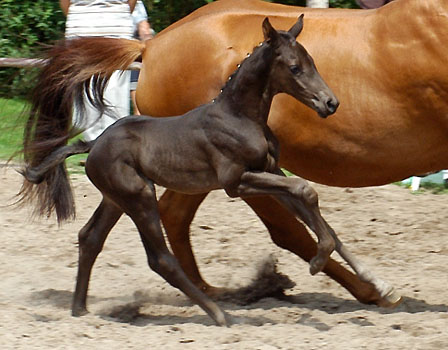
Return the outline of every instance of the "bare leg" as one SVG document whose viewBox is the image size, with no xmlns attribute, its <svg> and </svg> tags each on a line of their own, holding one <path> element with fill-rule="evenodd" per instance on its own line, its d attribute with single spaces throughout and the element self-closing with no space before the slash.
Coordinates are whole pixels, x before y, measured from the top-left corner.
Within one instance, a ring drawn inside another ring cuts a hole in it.
<svg viewBox="0 0 448 350">
<path fill-rule="evenodd" d="M 105 241 L 111 229 L 122 215 L 122 211 L 110 202 L 103 200 L 87 224 L 83 227 L 79 233 L 79 258 L 77 279 L 72 308 L 72 316 L 80 316 L 87 313 L 86 302 L 89 282 L 93 265 L 98 255 L 101 251 Z"/>
<path fill-rule="evenodd" d="M 133 115 L 141 115 L 141 113 L 138 108 L 137 106 L 136 99 L 136 90 L 131 90 L 130 93 L 133 109 Z"/>
</svg>

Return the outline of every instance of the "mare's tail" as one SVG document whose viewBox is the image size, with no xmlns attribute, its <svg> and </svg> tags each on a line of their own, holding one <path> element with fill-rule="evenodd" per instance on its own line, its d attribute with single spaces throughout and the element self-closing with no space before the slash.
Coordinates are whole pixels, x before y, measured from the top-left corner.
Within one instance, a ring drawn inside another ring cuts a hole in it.
<svg viewBox="0 0 448 350">
<path fill-rule="evenodd" d="M 74 103 L 80 111 L 80 119 L 85 108 L 85 98 L 102 113 L 106 110 L 107 106 L 103 98 L 104 89 L 113 72 L 117 70 L 124 70 L 144 52 L 145 44 L 135 40 L 104 38 L 79 38 L 59 41 L 47 54 L 48 61 L 41 71 L 35 88 L 33 92 L 30 115 L 25 126 L 23 150 L 26 169 L 34 169 L 39 166 L 55 150 L 66 145 L 69 139 L 80 132 L 72 125 L 72 114 Z M 60 163 L 44 172 L 39 182 L 30 182 L 25 178 L 20 194 L 22 201 L 36 201 L 37 211 L 40 215 L 51 214 L 55 209 L 59 223 L 75 215 L 74 204 L 67 172 L 64 164 Z M 81 118 L 80 125 L 84 124 Z M 26 174 L 26 170 L 21 173 Z"/>
</svg>

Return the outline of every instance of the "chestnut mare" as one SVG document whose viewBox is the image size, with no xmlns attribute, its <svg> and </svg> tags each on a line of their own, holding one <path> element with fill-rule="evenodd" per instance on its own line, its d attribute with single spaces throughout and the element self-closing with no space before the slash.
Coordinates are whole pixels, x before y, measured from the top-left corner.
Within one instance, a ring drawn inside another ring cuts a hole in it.
<svg viewBox="0 0 448 350">
<path fill-rule="evenodd" d="M 166 116 L 184 112 L 213 98 L 237 64 L 261 38 L 257 29 L 264 16 L 269 16 L 276 28 L 288 28 L 299 13 L 304 12 L 306 25 L 300 39 L 314 59 L 321 74 L 337 95 L 341 105 L 334 117 L 327 120 L 313 118 L 311 111 L 287 95 L 279 95 L 274 99 L 268 123 L 281 144 L 280 166 L 304 178 L 327 185 L 356 187 L 382 185 L 411 176 L 448 168 L 448 47 L 448 0 L 397 0 L 377 10 L 312 9 L 280 5 L 257 0 L 219 0 L 203 7 L 168 28 L 147 44 L 137 91 L 137 103 L 144 113 L 157 116 Z M 190 246 L 189 225 L 205 195 L 192 196 L 167 191 L 159 202 L 162 218 L 173 250 L 182 266 L 194 283 L 210 294 L 219 293 L 219 289 L 209 286 L 200 275 Z M 267 227 L 275 243 L 308 261 L 315 255 L 316 245 L 302 224 L 270 197 L 245 199 Z M 331 259 L 323 271 L 343 286 L 361 302 L 382 305 L 391 304 L 380 296 L 372 285 L 364 282 Z"/>
<path fill-rule="evenodd" d="M 65 114 L 76 98 L 80 107 L 85 103 L 82 87 L 91 92 L 89 98 L 101 109 L 106 108 L 103 91 L 111 72 L 99 75 L 93 81 L 80 79 L 92 69 L 76 59 L 76 55 L 84 55 L 82 47 L 94 47 L 98 50 L 116 39 L 79 38 L 59 43 L 49 54 L 50 61 L 42 70 L 36 90 L 36 99 L 26 128 L 25 155 L 27 166 L 22 173 L 25 177 L 22 193 L 24 200 L 36 200 L 40 212 L 50 213 L 55 209 L 60 222 L 74 214 L 74 206 L 68 176 L 63 162 L 68 155 L 89 152 L 86 167 L 87 176 L 103 195 L 101 203 L 90 220 L 79 233 L 79 257 L 78 274 L 72 309 L 73 316 L 87 313 L 86 303 L 88 286 L 93 265 L 110 231 L 124 212 L 129 215 L 137 227 L 145 249 L 150 267 L 200 305 L 218 325 L 228 325 L 225 313 L 205 294 L 191 282 L 167 247 L 162 232 L 154 183 L 184 193 L 195 194 L 223 188 L 230 197 L 271 195 L 310 227 L 318 237 L 317 255 L 309 262 L 312 275 L 322 270 L 335 248 L 362 278 L 375 284 L 384 296 L 393 296 L 393 289 L 367 272 L 343 246 L 332 229 L 321 216 L 316 193 L 303 179 L 292 177 L 285 177 L 278 166 L 278 142 L 266 123 L 273 98 L 277 93 L 286 93 L 313 109 L 323 118 L 336 112 L 339 102 L 319 75 L 312 59 L 296 39 L 303 27 L 303 14 L 289 31 L 275 31 L 267 18 L 263 22 L 264 40 L 242 64 L 216 99 L 181 116 L 167 118 L 131 117 L 120 119 L 94 141 L 59 147 L 46 141 L 58 136 L 69 137 L 70 125 L 71 113 Z M 54 101 L 40 88 L 50 85 Z M 57 117 L 48 119 L 54 113 L 61 112 Z M 65 131 L 66 135 L 57 134 Z"/>
<path fill-rule="evenodd" d="M 275 27 L 285 29 L 291 26 L 300 12 L 306 13 L 306 28 L 301 35 L 301 40 L 315 60 L 323 77 L 328 81 L 342 103 L 334 117 L 324 121 L 314 117 L 311 111 L 287 95 L 280 94 L 274 98 L 268 122 L 281 145 L 280 165 L 298 175 L 328 185 L 357 187 L 385 184 L 413 175 L 448 168 L 448 119 L 448 73 L 446 45 L 448 41 L 448 2 L 441 0 L 397 0 L 377 10 L 311 9 L 273 4 L 257 0 L 221 0 L 206 5 L 168 28 L 146 44 L 118 40 L 101 51 L 84 47 L 85 65 L 95 63 L 97 71 L 86 72 L 86 76 L 103 70 L 120 68 L 143 53 L 143 66 L 137 91 L 137 100 L 140 110 L 145 114 L 161 117 L 182 114 L 214 98 L 236 66 L 262 39 L 259 27 L 266 16 L 270 16 Z M 218 295 L 221 290 L 207 284 L 200 274 L 192 252 L 189 237 L 189 226 L 205 195 L 188 195 L 167 190 L 159 202 L 160 214 L 172 248 L 182 267 L 194 284 L 210 295 Z M 283 207 L 270 197 L 244 198 L 267 227 L 275 243 L 309 262 L 316 253 L 318 247 L 303 225 Z M 330 258 L 323 271 L 343 286 L 361 302 L 382 305 L 393 305 L 394 301 L 384 299 L 373 284 L 361 281 L 359 277 Z M 63 131 L 53 145 L 66 143 Z M 61 121 L 62 131 L 67 126 Z"/>
</svg>

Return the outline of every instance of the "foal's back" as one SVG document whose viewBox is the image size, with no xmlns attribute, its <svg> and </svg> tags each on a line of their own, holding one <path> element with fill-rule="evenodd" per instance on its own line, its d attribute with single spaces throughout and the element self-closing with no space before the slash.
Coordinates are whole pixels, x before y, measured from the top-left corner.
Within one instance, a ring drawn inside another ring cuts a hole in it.
<svg viewBox="0 0 448 350">
<path fill-rule="evenodd" d="M 205 193 L 220 187 L 216 174 L 216 167 L 225 157 L 235 164 L 243 164 L 248 162 L 248 157 L 253 156 L 255 151 L 263 153 L 267 152 L 267 145 L 262 128 L 256 123 L 248 119 L 234 118 L 222 111 L 219 104 L 210 103 L 201 106 L 181 116 L 162 118 L 156 118 L 145 116 L 132 116 L 121 119 L 107 129 L 97 140 L 90 152 L 86 166 L 87 175 L 100 190 L 107 190 L 102 186 L 111 182 L 110 177 L 119 176 L 128 167 L 138 169 L 141 175 L 159 185 L 185 193 Z"/>
<path fill-rule="evenodd" d="M 86 166 L 86 173 L 95 185 L 103 191 L 107 189 L 102 186 L 112 181 L 103 182 L 104 179 L 116 176 L 120 176 L 127 167 L 138 169 L 139 175 L 162 186 L 189 193 L 194 193 L 198 192 L 196 184 L 201 184 L 205 189 L 211 190 L 217 188 L 216 179 L 208 161 L 206 141 L 201 123 L 201 118 L 196 118 L 197 113 L 189 113 L 189 117 L 152 118 L 147 116 L 137 116 L 122 118 L 106 130 L 97 140 L 89 155 Z M 200 111 L 206 109 L 201 106 Z"/>
</svg>

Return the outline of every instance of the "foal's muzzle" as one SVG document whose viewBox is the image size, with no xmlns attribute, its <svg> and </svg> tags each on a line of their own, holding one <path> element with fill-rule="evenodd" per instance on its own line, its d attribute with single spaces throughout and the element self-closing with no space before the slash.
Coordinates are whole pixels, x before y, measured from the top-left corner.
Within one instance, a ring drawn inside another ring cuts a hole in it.
<svg viewBox="0 0 448 350">
<path fill-rule="evenodd" d="M 317 99 L 313 99 L 313 103 L 314 103 L 316 108 L 315 108 L 317 112 L 320 117 L 325 118 L 329 116 L 330 115 L 335 113 L 339 105 L 339 102 L 337 98 L 333 95 L 329 95 L 325 94 L 324 96 L 318 96 L 321 98 Z"/>
</svg>

